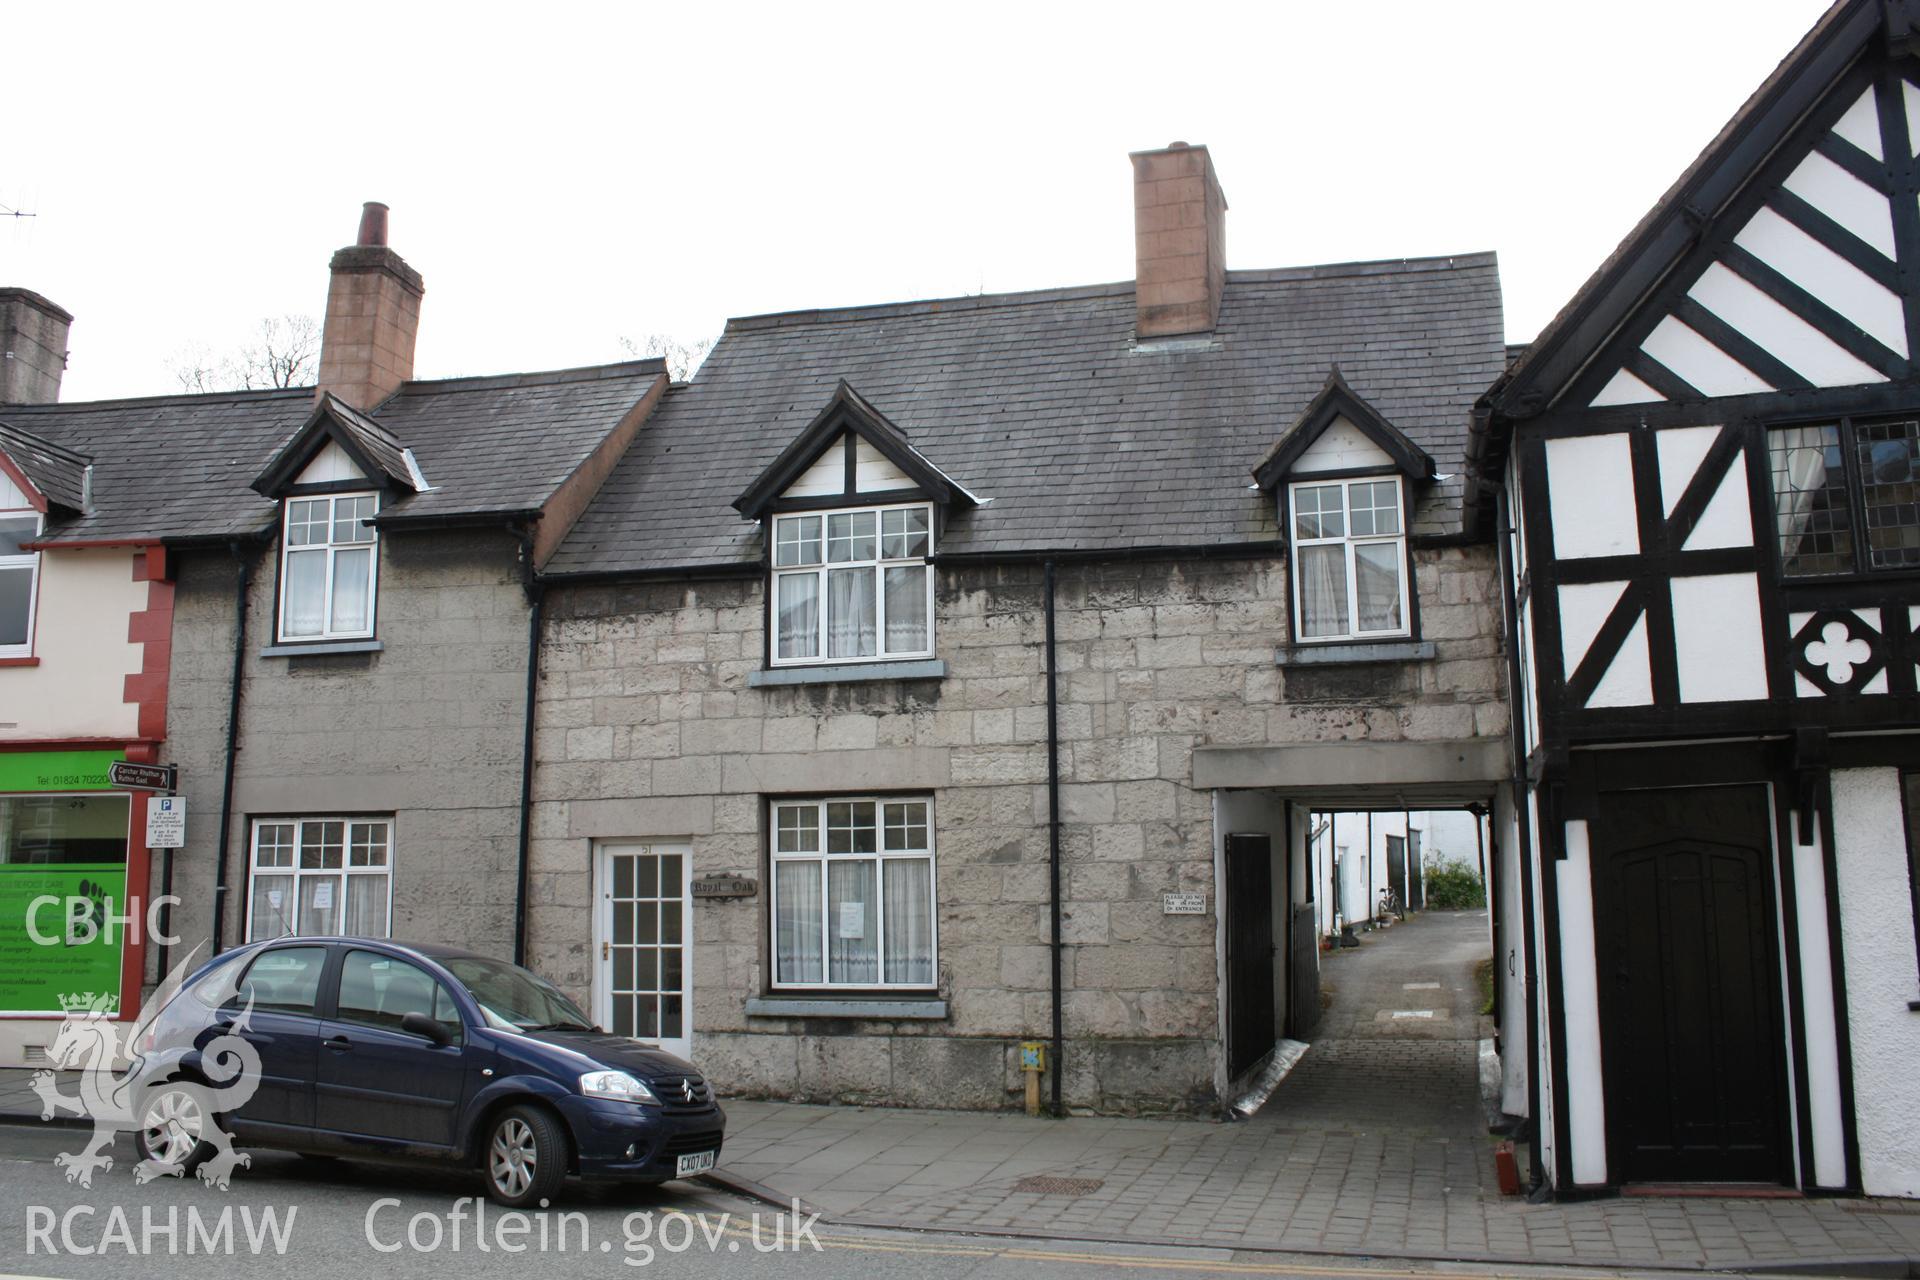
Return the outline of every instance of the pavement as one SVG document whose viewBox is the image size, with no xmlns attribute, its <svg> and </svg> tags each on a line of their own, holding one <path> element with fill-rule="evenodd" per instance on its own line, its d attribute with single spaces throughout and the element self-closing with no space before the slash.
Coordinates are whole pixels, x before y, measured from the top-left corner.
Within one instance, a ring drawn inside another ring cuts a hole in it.
<svg viewBox="0 0 1920 1280">
<path fill-rule="evenodd" d="M 1487 950 L 1485 913 L 1425 913 L 1324 958 L 1323 987 L 1330 997 L 1316 1040 L 1251 1120 L 1075 1118 L 729 1101 L 729 1135 L 716 1185 L 784 1205 L 796 1199 L 839 1231 L 941 1231 L 957 1239 L 1038 1238 L 1135 1250 L 1201 1250 L 1220 1258 L 1393 1259 L 1396 1274 L 1446 1262 L 1598 1268 L 1920 1276 L 1920 1203 L 1870 1200 L 1628 1198 L 1536 1205 L 1498 1195 L 1477 1078 L 1477 1044 L 1486 1031 L 1471 970 Z M 25 1071 L 0 1072 L 0 1113 L 39 1114 Z"/>
<path fill-rule="evenodd" d="M 1904 1200 L 1629 1198 L 1535 1205 L 1499 1196 L 1478 1084 L 1478 1042 L 1486 1032 L 1471 971 L 1488 950 L 1485 912 L 1427 912 L 1324 957 L 1323 987 L 1332 996 L 1313 1046 L 1253 1119 L 1237 1123 L 1187 1119 L 1033 1118 L 1017 1115 L 731 1102 L 723 1174 L 821 1209 L 837 1224 L 1401 1259 L 1717 1270 L 1806 1270 L 1830 1275 L 1920 1274 L 1920 1206 Z"/>
</svg>

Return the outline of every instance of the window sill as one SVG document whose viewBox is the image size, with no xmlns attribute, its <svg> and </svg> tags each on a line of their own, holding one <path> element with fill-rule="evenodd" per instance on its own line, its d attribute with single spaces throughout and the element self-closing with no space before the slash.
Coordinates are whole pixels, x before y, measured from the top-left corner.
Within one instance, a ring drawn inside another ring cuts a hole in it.
<svg viewBox="0 0 1920 1280">
<path fill-rule="evenodd" d="M 874 1020 L 945 1020 L 948 1016 L 948 1003 L 939 998 L 844 998 L 780 995 L 764 997 L 749 997 L 745 1011 L 749 1017 L 790 1018 L 818 1018 L 823 1017 Z"/>
<path fill-rule="evenodd" d="M 0 657 L 0 668 L 11 667 L 32 667 L 40 665 L 40 659 L 36 656 L 20 656 L 16 657 Z"/>
<path fill-rule="evenodd" d="M 259 657 L 287 657 L 338 654 L 353 654 L 381 652 L 384 648 L 383 643 L 376 639 L 304 642 L 274 644 L 262 648 L 259 652 Z"/>
<path fill-rule="evenodd" d="M 1339 642 L 1315 645 L 1302 645 L 1279 649 L 1275 662 L 1280 666 L 1352 665 L 1375 663 L 1434 660 L 1437 646 L 1432 641 L 1399 640 L 1382 642 Z"/>
<path fill-rule="evenodd" d="M 780 667 L 764 669 L 748 673 L 747 687 L 758 688 L 889 680 L 914 680 L 943 679 L 947 674 L 947 663 L 937 658 L 931 659 L 818 666 Z"/>
</svg>

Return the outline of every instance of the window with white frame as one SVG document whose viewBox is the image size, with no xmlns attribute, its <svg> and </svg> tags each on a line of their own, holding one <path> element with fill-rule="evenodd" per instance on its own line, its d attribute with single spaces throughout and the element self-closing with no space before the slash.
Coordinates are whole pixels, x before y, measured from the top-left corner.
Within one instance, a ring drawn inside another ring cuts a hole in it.
<svg viewBox="0 0 1920 1280">
<path fill-rule="evenodd" d="M 772 660 L 776 665 L 868 661 L 932 656 L 933 585 L 931 508 L 927 504 L 774 516 L 771 590 L 774 637 Z"/>
<path fill-rule="evenodd" d="M 774 988 L 931 988 L 936 982 L 936 925 L 934 913 L 934 855 L 930 797 L 835 798 L 779 801 L 772 803 Z"/>
<path fill-rule="evenodd" d="M 1290 487 L 1296 639 L 1311 641 L 1403 636 L 1410 634 L 1406 541 L 1401 480 L 1396 476 L 1297 482 Z"/>
<path fill-rule="evenodd" d="M 31 656 L 40 554 L 22 549 L 22 544 L 32 542 L 41 532 L 41 514 L 29 505 L 25 494 L 4 473 L 0 473 L 0 658 Z"/>
<path fill-rule="evenodd" d="M 381 818 L 275 818 L 258 820 L 253 823 L 249 885 L 248 938 L 254 940 L 298 934 L 308 936 L 340 935 L 382 937 L 389 935 L 391 907 L 391 820 Z"/>
<path fill-rule="evenodd" d="M 290 641 L 369 638 L 373 633 L 378 551 L 376 532 L 368 522 L 378 511 L 377 495 L 364 493 L 287 498 L 285 506 L 281 569 L 280 639 Z"/>
</svg>

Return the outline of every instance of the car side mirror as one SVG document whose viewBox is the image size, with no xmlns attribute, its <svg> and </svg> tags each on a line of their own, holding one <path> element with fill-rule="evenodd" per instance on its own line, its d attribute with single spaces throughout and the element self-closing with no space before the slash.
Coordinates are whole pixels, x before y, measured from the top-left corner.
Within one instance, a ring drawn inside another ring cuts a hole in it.
<svg viewBox="0 0 1920 1280">
<path fill-rule="evenodd" d="M 399 1024 L 402 1031 L 421 1036 L 441 1046 L 451 1043 L 453 1036 L 449 1028 L 422 1012 L 415 1011 L 404 1014 Z"/>
</svg>

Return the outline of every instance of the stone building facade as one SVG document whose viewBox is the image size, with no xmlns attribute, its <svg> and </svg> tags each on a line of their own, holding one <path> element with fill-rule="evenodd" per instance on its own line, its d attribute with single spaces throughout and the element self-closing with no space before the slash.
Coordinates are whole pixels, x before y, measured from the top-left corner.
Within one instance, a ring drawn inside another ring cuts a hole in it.
<svg viewBox="0 0 1920 1280">
<path fill-rule="evenodd" d="M 593 842 L 642 835 L 687 837 L 697 877 L 767 878 L 766 795 L 849 790 L 929 792 L 935 799 L 940 1012 L 910 1017 L 807 1016 L 746 999 L 768 990 L 770 939 L 762 896 L 694 902 L 690 970 L 695 1046 L 702 1068 L 737 1092 L 808 1100 L 996 1108 L 1018 1102 L 1021 1043 L 1046 1037 L 1051 1015 L 1046 643 L 1042 568 L 1028 564 L 942 569 L 936 595 L 942 677 L 753 689 L 766 618 L 760 580 L 565 587 L 550 599 L 536 718 L 537 780 L 531 866 L 531 964 L 589 1002 L 595 982 L 595 942 L 581 922 L 593 912 Z M 1065 1097 L 1069 1105 L 1111 1111 L 1204 1108 L 1223 1089 L 1220 951 L 1215 915 L 1165 915 L 1165 893 L 1216 894 L 1217 796 L 1192 781 L 1195 748 L 1311 742 L 1500 740 L 1507 729 L 1491 555 L 1483 546 L 1416 551 L 1415 578 L 1431 659 L 1334 669 L 1282 668 L 1275 654 L 1289 643 L 1287 564 L 1277 557 L 1081 561 L 1058 566 L 1055 608 L 1064 942 Z"/>
</svg>

